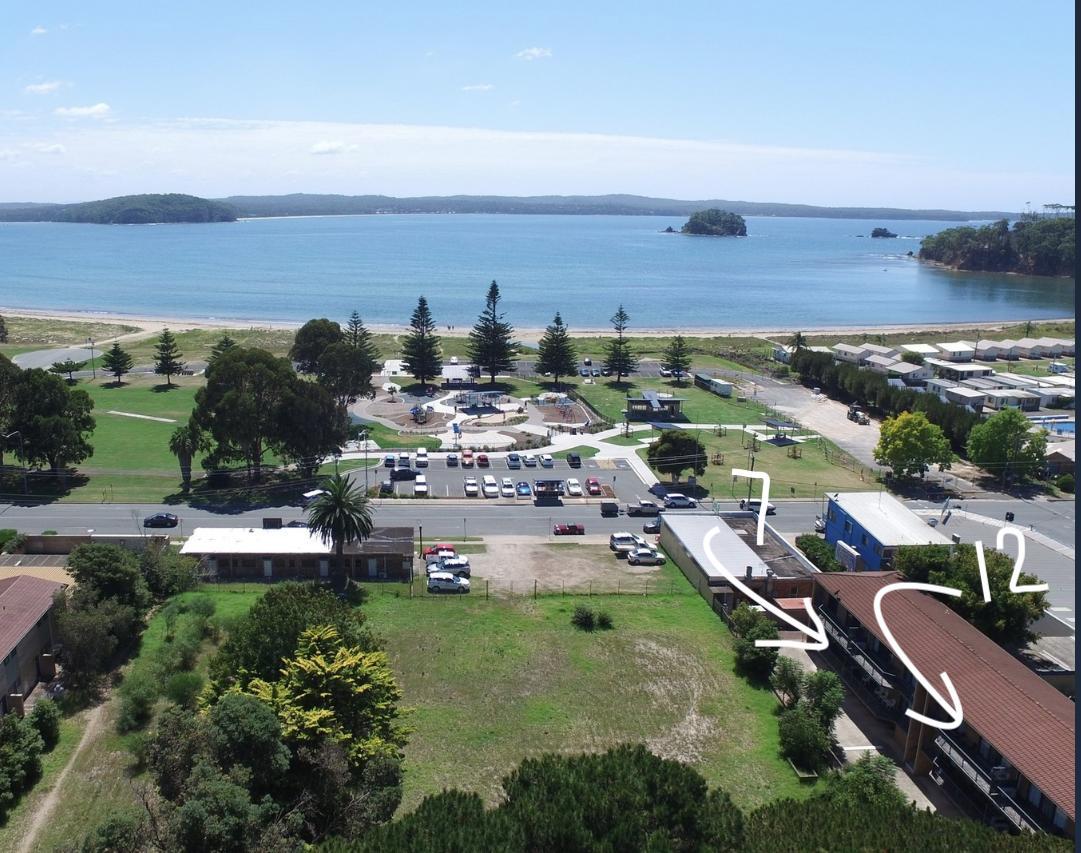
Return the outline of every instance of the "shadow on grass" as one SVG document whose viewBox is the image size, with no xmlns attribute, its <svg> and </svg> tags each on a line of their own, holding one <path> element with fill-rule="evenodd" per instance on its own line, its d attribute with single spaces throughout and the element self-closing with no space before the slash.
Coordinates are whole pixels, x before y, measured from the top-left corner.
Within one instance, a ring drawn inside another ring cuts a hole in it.
<svg viewBox="0 0 1081 853">
<path fill-rule="evenodd" d="M 8 470 L 0 473 L 0 501 L 18 506 L 32 506 L 52 503 L 70 494 L 72 490 L 86 485 L 90 478 L 74 469 L 66 469 L 59 472 L 45 471 L 32 471 L 27 474 L 25 491 L 22 473 Z"/>
<path fill-rule="evenodd" d="M 177 390 L 179 390 L 180 386 L 166 383 L 167 384 L 157 384 L 152 387 L 152 391 L 156 393 L 165 393 Z"/>
<path fill-rule="evenodd" d="M 277 472 L 264 475 L 259 481 L 247 482 L 245 475 L 237 473 L 218 475 L 198 481 L 189 492 L 182 491 L 166 496 L 164 503 L 172 505 L 187 505 L 193 508 L 224 514 L 237 514 L 254 509 L 296 507 L 302 506 L 302 495 L 315 487 L 321 478 L 307 478 Z"/>
</svg>

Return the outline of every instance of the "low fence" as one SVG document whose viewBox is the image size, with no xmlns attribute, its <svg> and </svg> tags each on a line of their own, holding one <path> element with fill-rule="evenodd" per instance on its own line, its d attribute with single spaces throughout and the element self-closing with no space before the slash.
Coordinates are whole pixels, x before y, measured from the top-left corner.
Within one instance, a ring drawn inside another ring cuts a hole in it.
<svg viewBox="0 0 1081 853">
<path fill-rule="evenodd" d="M 432 601 L 527 598 L 537 599 L 626 596 L 693 597 L 698 593 L 681 578 L 628 578 L 569 583 L 540 578 L 513 580 L 472 578 L 469 594 L 439 593 L 428 593 L 424 575 L 419 572 L 412 582 L 393 582 L 363 583 L 370 598 L 382 596 L 420 598 Z"/>
</svg>

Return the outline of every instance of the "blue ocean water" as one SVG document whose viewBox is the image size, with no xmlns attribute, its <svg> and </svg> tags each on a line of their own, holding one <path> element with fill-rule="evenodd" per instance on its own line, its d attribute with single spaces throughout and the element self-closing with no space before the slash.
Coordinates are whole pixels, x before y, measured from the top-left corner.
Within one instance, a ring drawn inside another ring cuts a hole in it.
<svg viewBox="0 0 1081 853">
<path fill-rule="evenodd" d="M 710 238 L 661 233 L 668 225 L 678 230 L 682 217 L 461 215 L 383 215 L 248 220 L 210 225 L 111 226 L 43 223 L 0 223 L 0 306 L 174 317 L 296 321 L 319 315 L 343 319 L 355 308 L 368 323 L 406 323 L 419 295 L 427 295 L 437 324 L 464 326 L 476 320 L 489 281 L 499 280 L 508 320 L 519 328 L 544 327 L 558 309 L 572 329 L 604 326 L 622 301 L 635 328 L 773 328 L 1032 319 L 1074 315 L 1074 281 L 939 270 L 905 256 L 918 250 L 920 237 L 959 223 L 748 217 L 748 238 Z M 866 237 L 876 225 L 902 235 L 897 240 Z"/>
</svg>

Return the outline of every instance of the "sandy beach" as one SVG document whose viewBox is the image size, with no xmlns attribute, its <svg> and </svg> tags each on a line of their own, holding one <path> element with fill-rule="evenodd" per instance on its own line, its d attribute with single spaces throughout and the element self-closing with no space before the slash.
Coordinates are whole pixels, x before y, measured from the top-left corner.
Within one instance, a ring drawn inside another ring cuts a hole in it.
<svg viewBox="0 0 1081 853">
<path fill-rule="evenodd" d="M 941 331 L 981 329 L 996 330 L 1024 321 L 1003 321 L 845 326 L 801 327 L 655 327 L 627 329 L 627 337 L 667 337 L 679 334 L 689 337 L 758 337 L 766 339 L 787 336 L 799 331 L 806 335 L 829 335 L 893 334 L 930 330 Z M 98 312 L 60 311 L 0 307 L 0 315 L 74 322 L 92 322 L 137 326 L 146 332 L 155 333 L 166 327 L 174 331 L 194 329 L 297 329 L 304 321 L 288 322 L 251 319 L 189 318 Z M 605 336 L 612 334 L 612 328 L 607 327 L 571 328 L 570 333 L 576 337 Z M 366 324 L 371 332 L 383 334 L 401 334 L 409 328 L 403 324 Z M 544 333 L 544 328 L 517 328 L 517 338 L 526 343 L 535 343 Z M 466 337 L 471 327 L 459 326 L 449 330 L 445 327 L 436 328 L 439 335 L 450 337 Z M 1074 322 L 1074 317 L 1059 318 L 1033 318 L 1033 322 Z"/>
</svg>

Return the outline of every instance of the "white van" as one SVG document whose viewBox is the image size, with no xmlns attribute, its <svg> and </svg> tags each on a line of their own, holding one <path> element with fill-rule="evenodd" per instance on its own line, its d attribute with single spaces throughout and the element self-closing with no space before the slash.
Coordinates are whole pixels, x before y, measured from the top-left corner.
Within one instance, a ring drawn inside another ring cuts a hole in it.
<svg viewBox="0 0 1081 853">
<path fill-rule="evenodd" d="M 762 503 L 760 499 L 741 499 L 739 505 L 741 510 L 748 510 L 755 513 L 759 513 Z M 776 507 L 771 503 L 767 503 L 766 508 L 766 515 L 772 515 L 776 513 Z"/>
<path fill-rule="evenodd" d="M 414 465 L 418 468 L 427 467 L 429 462 L 428 452 L 425 447 L 421 447 L 416 450 Z"/>
<path fill-rule="evenodd" d="M 429 488 L 424 474 L 418 474 L 414 482 L 414 496 L 427 496 L 429 493 Z"/>
<path fill-rule="evenodd" d="M 499 486 L 494 476 L 490 475 L 484 475 L 482 482 L 482 489 L 484 497 L 489 498 L 498 498 L 500 493 Z"/>
</svg>

